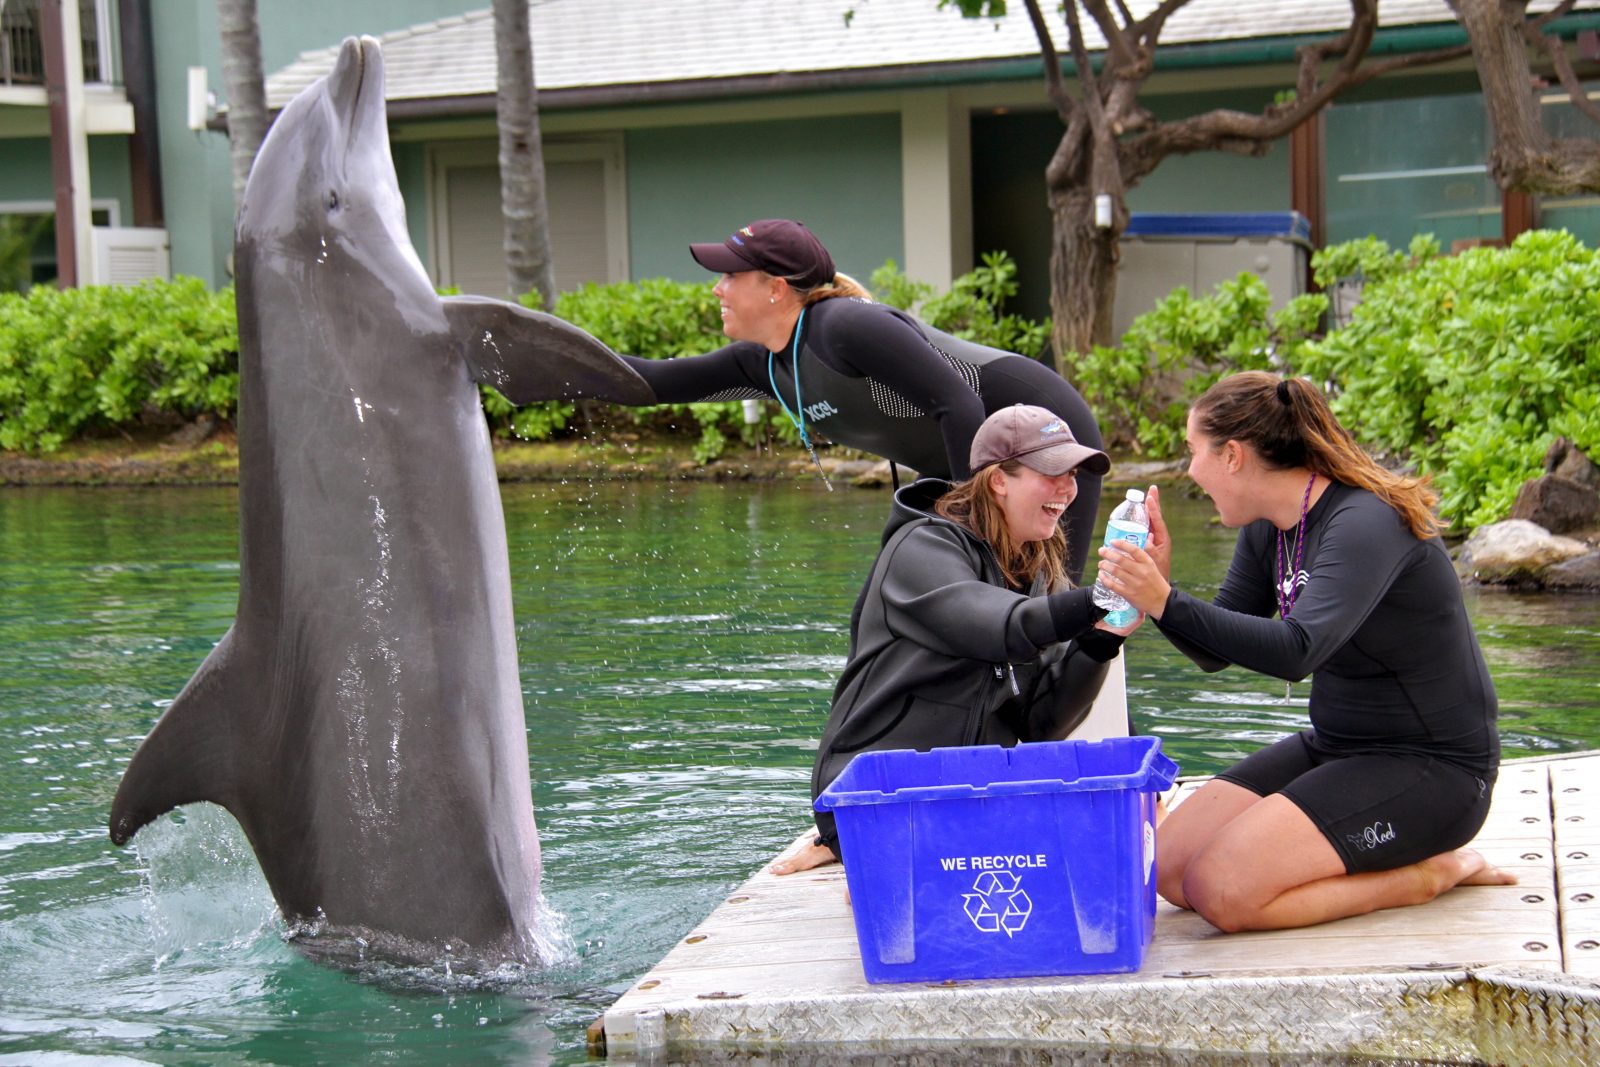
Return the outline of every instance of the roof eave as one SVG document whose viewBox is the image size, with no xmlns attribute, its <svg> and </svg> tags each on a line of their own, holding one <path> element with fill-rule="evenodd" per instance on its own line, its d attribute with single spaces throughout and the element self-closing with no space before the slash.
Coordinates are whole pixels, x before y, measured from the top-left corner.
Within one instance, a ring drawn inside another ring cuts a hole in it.
<svg viewBox="0 0 1600 1067">
<path fill-rule="evenodd" d="M 867 89 L 905 89 L 1042 78 L 1042 60 L 1036 55 L 940 63 L 800 72 L 544 89 L 538 91 L 538 107 L 551 112 L 782 96 Z M 1321 33 L 1161 46 L 1157 51 L 1155 67 L 1160 70 L 1295 63 L 1299 48 L 1328 38 Z M 387 106 L 391 121 L 493 115 L 496 101 L 493 92 L 462 95 L 391 99 Z M 1467 36 L 1458 24 L 1452 22 L 1421 26 L 1392 27 L 1377 32 L 1368 54 L 1391 55 L 1465 45 Z M 1584 12 L 1561 19 L 1549 28 L 1565 37 L 1600 26 L 1600 12 Z M 1062 68 L 1070 75 L 1075 66 L 1066 58 Z"/>
</svg>

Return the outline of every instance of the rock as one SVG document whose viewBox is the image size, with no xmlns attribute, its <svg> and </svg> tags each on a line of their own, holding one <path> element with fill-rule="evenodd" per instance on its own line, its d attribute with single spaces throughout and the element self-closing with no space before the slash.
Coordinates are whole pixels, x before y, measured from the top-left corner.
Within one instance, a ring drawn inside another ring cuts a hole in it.
<svg viewBox="0 0 1600 1067">
<path fill-rule="evenodd" d="M 1183 474 L 1187 467 L 1187 461 L 1180 459 L 1169 461 L 1139 462 L 1114 462 L 1106 480 L 1108 484 L 1140 486 L 1154 482 L 1168 482 Z"/>
<path fill-rule="evenodd" d="M 167 444 L 177 447 L 191 448 L 210 438 L 218 428 L 216 417 L 210 413 L 202 413 L 192 422 L 185 425 L 169 435 L 165 440 Z"/>
<path fill-rule="evenodd" d="M 1600 468 L 1580 449 L 1567 438 L 1561 437 L 1553 442 L 1544 459 L 1545 472 L 1574 482 L 1600 493 Z"/>
<path fill-rule="evenodd" d="M 870 465 L 868 469 L 860 472 L 854 477 L 852 484 L 860 488 L 888 488 L 894 484 L 894 478 L 889 461 L 885 460 Z M 902 466 L 899 470 L 900 483 L 904 485 L 916 480 L 916 473 Z"/>
<path fill-rule="evenodd" d="M 1600 591 L 1600 549 L 1555 565 L 1546 570 L 1543 579 L 1543 584 L 1549 589 Z"/>
<path fill-rule="evenodd" d="M 856 478 L 869 472 L 881 464 L 887 471 L 887 464 L 868 459 L 843 459 L 832 457 L 821 457 L 820 464 L 829 477 L 844 480 Z"/>
<path fill-rule="evenodd" d="M 1457 573 L 1464 579 L 1487 583 L 1542 582 L 1546 569 L 1591 552 L 1590 547 L 1574 539 L 1553 535 L 1546 529 L 1526 520 L 1512 519 L 1478 528 L 1460 549 L 1456 562 Z"/>
<path fill-rule="evenodd" d="M 1523 482 L 1509 515 L 1509 519 L 1529 521 L 1554 534 L 1563 534 L 1590 528 L 1600 522 L 1600 492 L 1566 476 L 1552 473 Z M 1575 450 L 1573 454 L 1588 464 L 1587 458 Z"/>
</svg>

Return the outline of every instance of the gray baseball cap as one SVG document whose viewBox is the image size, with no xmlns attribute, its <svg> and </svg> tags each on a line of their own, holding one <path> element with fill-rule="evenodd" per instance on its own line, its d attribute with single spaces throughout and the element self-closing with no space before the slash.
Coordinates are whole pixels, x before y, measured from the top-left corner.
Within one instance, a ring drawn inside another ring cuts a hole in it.
<svg viewBox="0 0 1600 1067">
<path fill-rule="evenodd" d="M 970 466 L 975 472 L 990 465 L 1013 459 L 1040 473 L 1053 477 L 1081 468 L 1094 473 L 1105 474 L 1110 470 L 1110 458 L 1103 452 L 1078 443 L 1064 419 L 1044 408 L 1032 405 L 1017 404 L 999 410 L 988 417 L 974 436 L 970 451 Z"/>
</svg>

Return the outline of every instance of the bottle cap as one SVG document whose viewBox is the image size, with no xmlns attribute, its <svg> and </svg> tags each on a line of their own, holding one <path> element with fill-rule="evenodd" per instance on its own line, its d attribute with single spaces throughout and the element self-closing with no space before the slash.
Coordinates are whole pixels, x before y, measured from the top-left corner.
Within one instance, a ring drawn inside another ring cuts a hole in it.
<svg viewBox="0 0 1600 1067">
<path fill-rule="evenodd" d="M 1143 502 L 1145 499 L 1145 491 L 1131 488 L 1126 491 L 1126 499 L 1135 502 Z"/>
</svg>

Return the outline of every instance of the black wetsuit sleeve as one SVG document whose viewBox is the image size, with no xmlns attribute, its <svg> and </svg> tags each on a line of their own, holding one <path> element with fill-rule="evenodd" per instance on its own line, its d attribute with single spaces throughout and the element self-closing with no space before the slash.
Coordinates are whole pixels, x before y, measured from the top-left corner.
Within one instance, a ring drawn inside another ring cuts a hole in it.
<svg viewBox="0 0 1600 1067">
<path fill-rule="evenodd" d="M 1215 603 L 1208 603 L 1174 589 L 1156 625 L 1186 651 L 1191 648 L 1214 661 L 1234 664 L 1275 677 L 1296 681 L 1310 675 L 1345 644 L 1375 609 L 1413 553 L 1426 547 L 1402 527 L 1391 509 L 1376 510 L 1342 509 L 1329 517 L 1309 569 L 1309 579 L 1299 593 L 1288 620 L 1269 618 L 1275 608 L 1270 571 L 1272 555 L 1259 538 L 1241 536 L 1227 580 Z"/>
<path fill-rule="evenodd" d="M 1256 528 L 1241 532 L 1236 542 L 1235 551 L 1222 585 L 1210 606 L 1220 610 L 1261 618 L 1270 618 L 1276 611 L 1275 593 L 1267 577 L 1268 573 L 1261 554 L 1264 541 L 1254 536 Z M 1152 620 L 1174 646 L 1204 671 L 1216 672 L 1226 668 L 1232 661 L 1216 654 L 1188 639 L 1175 628 L 1162 626 L 1162 620 Z M 1203 603 L 1174 587 L 1163 610 L 1164 621 L 1176 603 L 1191 601 Z"/>
<path fill-rule="evenodd" d="M 1088 601 L 1088 590 L 1074 590 L 1045 597 L 1030 597 L 985 582 L 960 534 L 932 524 L 912 531 L 889 550 L 881 590 L 887 628 L 895 635 L 947 656 L 997 663 L 1032 659 L 1047 647 L 1076 634 L 1062 632 L 1058 620 L 1072 620 L 1081 629 L 1092 627 L 1098 616 Z M 1084 606 L 1075 609 L 1066 602 L 1080 599 Z"/>
<path fill-rule="evenodd" d="M 747 342 L 737 342 L 703 355 L 656 360 L 627 355 L 621 357 L 653 388 L 656 403 L 691 403 L 704 400 L 730 390 L 753 389 L 770 397 L 771 391 L 764 372 L 766 353 L 759 345 Z"/>
<path fill-rule="evenodd" d="M 870 378 L 888 387 L 937 421 L 954 481 L 970 476 L 970 444 L 985 416 L 984 404 L 959 373 L 946 361 L 911 322 L 883 306 L 844 300 L 827 301 L 825 314 L 815 314 L 806 345 L 841 373 Z"/>
</svg>

